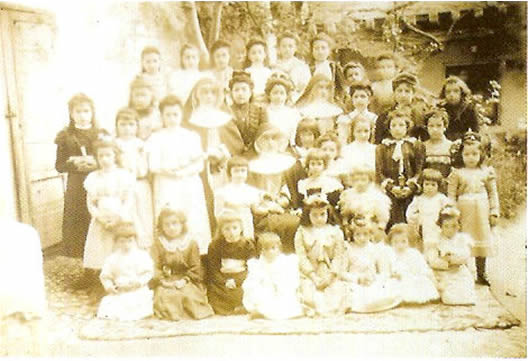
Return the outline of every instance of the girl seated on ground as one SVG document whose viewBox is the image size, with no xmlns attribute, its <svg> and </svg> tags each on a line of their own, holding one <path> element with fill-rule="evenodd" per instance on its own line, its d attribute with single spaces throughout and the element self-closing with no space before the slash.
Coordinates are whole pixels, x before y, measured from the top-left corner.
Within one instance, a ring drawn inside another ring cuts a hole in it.
<svg viewBox="0 0 528 361">
<path fill-rule="evenodd" d="M 357 215 L 353 213 L 348 209 L 342 210 L 343 226 L 345 230 L 346 240 L 342 268 L 340 275 L 341 280 L 345 282 L 346 292 L 346 309 L 352 312 L 377 312 L 396 307 L 400 304 L 401 300 L 398 288 L 398 282 L 389 275 L 378 272 L 376 262 L 375 251 L 370 242 L 373 235 L 370 223 L 361 215 Z"/>
<path fill-rule="evenodd" d="M 316 315 L 326 316 L 344 313 L 344 292 L 343 285 L 339 280 L 341 260 L 343 253 L 343 234 L 339 226 L 334 224 L 330 205 L 325 196 L 321 194 L 313 194 L 305 200 L 303 212 L 301 218 L 301 223 L 295 235 L 295 249 L 298 257 L 301 276 L 300 287 L 301 298 L 306 316 L 312 317 Z"/>
<path fill-rule="evenodd" d="M 191 319 L 202 319 L 213 315 L 213 311 L 207 299 L 203 270 L 200 259 L 199 247 L 192 235 L 188 233 L 186 216 L 182 211 L 174 209 L 166 205 L 160 212 L 157 225 L 159 234 L 152 248 L 152 253 L 155 264 L 155 273 L 153 281 L 154 295 L 154 313 L 159 318 L 172 320 Z"/>
<path fill-rule="evenodd" d="M 243 292 L 242 285 L 247 276 L 247 261 L 256 256 L 254 241 L 243 236 L 243 226 L 242 217 L 236 212 L 227 210 L 217 218 L 217 235 L 209 247 L 207 264 L 208 268 L 207 276 L 208 280 L 207 287 L 209 301 L 216 314 L 225 315 L 247 313 L 242 304 Z"/>
<path fill-rule="evenodd" d="M 299 272 L 297 255 L 285 255 L 281 253 L 281 240 L 277 234 L 267 232 L 261 234 L 258 238 L 260 258 L 248 260 L 248 275 L 243 284 L 243 303 L 252 318 L 264 317 L 270 319 L 285 319 L 297 317 L 302 315 L 302 308 L 298 298 L 297 292 L 299 285 Z"/>
<path fill-rule="evenodd" d="M 153 275 L 153 263 L 149 254 L 137 247 L 137 233 L 133 222 L 121 222 L 113 229 L 114 239 L 114 250 L 105 260 L 100 276 L 101 282 L 107 294 L 101 301 L 97 313 L 97 318 L 126 321 L 138 320 L 153 315 L 153 293 L 148 287 L 148 283 Z"/>
<path fill-rule="evenodd" d="M 459 226 L 460 211 L 455 207 L 451 205 L 447 205 L 440 212 L 438 223 L 441 229 L 439 238 L 435 245 L 429 249 L 426 255 L 429 264 L 433 270 L 438 282 L 438 289 L 443 303 L 450 305 L 470 305 L 475 304 L 475 288 L 474 279 L 468 267 L 468 263 L 471 257 L 471 248 L 473 244 L 473 239 L 466 233 L 459 232 L 460 224 Z"/>
<path fill-rule="evenodd" d="M 394 252 L 394 260 L 392 268 L 393 276 L 399 280 L 399 287 L 403 302 L 408 303 L 416 303 L 423 304 L 438 299 L 439 295 L 435 285 L 436 281 L 432 271 L 422 254 L 417 250 L 409 246 L 409 225 L 400 223 L 393 226 L 389 232 L 388 238 Z"/>
</svg>

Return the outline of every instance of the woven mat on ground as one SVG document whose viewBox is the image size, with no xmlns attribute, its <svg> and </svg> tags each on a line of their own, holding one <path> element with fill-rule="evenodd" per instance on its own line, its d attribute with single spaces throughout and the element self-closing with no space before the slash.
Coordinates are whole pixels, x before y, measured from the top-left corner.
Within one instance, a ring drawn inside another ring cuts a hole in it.
<svg viewBox="0 0 528 361">
<path fill-rule="evenodd" d="M 507 311 L 493 296 L 487 287 L 477 287 L 478 300 L 476 306 L 448 306 L 438 303 L 419 306 L 403 306 L 385 312 L 370 314 L 348 314 L 344 316 L 332 318 L 304 318 L 283 321 L 257 320 L 249 320 L 247 316 L 216 316 L 208 319 L 173 322 L 158 320 L 154 318 L 131 322 L 119 322 L 94 319 L 97 303 L 91 296 L 84 292 L 68 290 L 67 282 L 80 276 L 80 262 L 62 257 L 58 257 L 45 263 L 50 311 L 76 320 L 72 323 L 78 325 L 80 338 L 94 340 L 120 340 L 193 335 L 232 334 L 255 334 L 276 335 L 299 334 L 344 333 L 387 333 L 405 331 L 437 331 L 460 330 L 471 328 L 483 329 L 508 328 L 519 325 L 520 321 Z"/>
</svg>

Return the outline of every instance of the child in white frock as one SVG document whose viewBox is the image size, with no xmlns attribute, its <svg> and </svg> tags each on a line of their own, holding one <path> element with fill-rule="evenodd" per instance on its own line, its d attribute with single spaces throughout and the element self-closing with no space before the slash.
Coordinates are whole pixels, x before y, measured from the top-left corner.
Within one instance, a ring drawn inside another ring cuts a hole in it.
<svg viewBox="0 0 528 361">
<path fill-rule="evenodd" d="M 183 209 L 187 215 L 189 232 L 193 234 L 199 244 L 200 254 L 206 254 L 208 246 L 211 241 L 211 233 L 202 180 L 199 174 L 203 169 L 204 163 L 204 156 L 201 145 L 200 137 L 194 132 L 180 126 L 182 119 L 182 105 L 176 96 L 167 96 L 159 103 L 165 127 L 153 135 L 149 140 L 149 161 L 150 171 L 153 175 L 153 192 L 155 215 L 159 215 L 160 210 L 168 203 L 175 208 Z"/>
<path fill-rule="evenodd" d="M 389 274 L 380 273 L 377 269 L 375 252 L 370 241 L 372 238 L 372 229 L 368 221 L 360 215 L 356 215 L 347 211 L 342 215 L 346 238 L 345 249 L 340 277 L 346 284 L 346 306 L 349 311 L 362 313 L 377 312 L 393 308 L 399 305 L 401 301 L 397 279 L 391 278 Z"/>
<path fill-rule="evenodd" d="M 268 79 L 265 89 L 265 93 L 269 102 L 266 108 L 266 120 L 274 126 L 282 131 L 288 139 L 291 147 L 295 146 L 295 135 L 297 126 L 301 119 L 301 115 L 297 109 L 289 105 L 288 101 L 293 85 L 291 81 L 285 73 L 274 72 Z"/>
<path fill-rule="evenodd" d="M 438 282 L 438 289 L 443 303 L 450 305 L 470 305 L 475 304 L 475 287 L 473 277 L 468 267 L 468 263 L 471 257 L 471 248 L 473 245 L 473 241 L 470 235 L 458 231 L 460 227 L 459 223 L 460 213 L 454 206 L 448 205 L 441 210 L 438 221 L 441 231 L 439 238 L 434 247 L 430 248 L 426 256 L 428 262 L 434 272 Z"/>
<path fill-rule="evenodd" d="M 239 213 L 242 219 L 243 231 L 243 237 L 250 239 L 254 239 L 254 230 L 253 211 L 258 207 L 264 192 L 261 190 L 246 183 L 249 170 L 249 163 L 245 158 L 238 156 L 229 159 L 227 163 L 227 171 L 230 181 L 224 186 L 216 191 L 214 195 L 214 206 L 215 216 L 217 217 L 227 209 L 233 210 Z"/>
<path fill-rule="evenodd" d="M 399 279 L 399 287 L 403 302 L 408 303 L 416 303 L 423 304 L 438 299 L 439 295 L 435 285 L 436 281 L 432 271 L 422 254 L 417 250 L 409 246 L 409 226 L 401 223 L 392 226 L 388 234 L 388 238 L 394 252 L 394 259 L 392 269 L 393 276 Z"/>
<path fill-rule="evenodd" d="M 252 318 L 261 317 L 272 319 L 285 319 L 297 317 L 302 315 L 302 308 L 297 295 L 300 276 L 297 256 L 293 254 L 287 255 L 281 253 L 281 240 L 277 234 L 265 232 L 258 237 L 261 256 L 257 259 L 249 259 L 248 264 L 248 275 L 242 286 L 244 294 L 243 299 L 244 306 Z"/>
<path fill-rule="evenodd" d="M 124 222 L 117 225 L 114 230 L 114 250 L 111 255 L 106 258 L 101 272 L 100 279 L 107 294 L 101 301 L 97 313 L 98 318 L 113 320 L 128 321 L 137 320 L 153 315 L 153 293 L 148 287 L 148 282 L 152 279 L 154 269 L 153 262 L 149 254 L 145 251 L 137 248 L 137 234 L 133 223 Z"/>
<path fill-rule="evenodd" d="M 434 241 L 438 240 L 440 229 L 437 224 L 438 216 L 441 209 L 450 202 L 445 194 L 438 192 L 444 179 L 440 171 L 433 169 L 425 169 L 422 174 L 422 186 L 423 192 L 420 196 L 415 197 L 407 209 L 406 214 L 407 221 L 411 229 L 412 237 L 417 248 L 425 253 Z"/>
<path fill-rule="evenodd" d="M 369 142 L 373 128 L 371 122 L 366 118 L 360 115 L 353 119 L 350 127 L 353 135 L 353 142 L 342 147 L 341 156 L 343 160 L 343 164 L 346 170 L 349 170 L 359 164 L 367 164 L 374 172 L 375 168 L 375 159 L 376 145 Z"/>
<path fill-rule="evenodd" d="M 385 229 L 390 216 L 391 199 L 383 192 L 382 192 L 374 182 L 374 173 L 372 169 L 369 165 L 357 165 L 351 171 L 351 179 L 352 187 L 342 192 L 339 202 L 339 207 L 342 214 L 358 214 L 363 216 L 370 224 L 372 232 L 371 247 L 374 251 L 377 271 L 387 275 L 391 273 L 391 249 L 385 242 Z"/>
<path fill-rule="evenodd" d="M 265 41 L 261 39 L 251 39 L 246 46 L 247 54 L 245 70 L 251 74 L 251 78 L 254 84 L 253 93 L 254 97 L 254 101 L 263 102 L 265 95 L 265 91 L 266 83 L 272 72 L 270 68 L 266 65 L 267 61 L 267 46 Z"/>
<path fill-rule="evenodd" d="M 185 44 L 180 48 L 180 56 L 181 68 L 171 73 L 168 78 L 167 90 L 167 94 L 177 96 L 183 104 L 185 104 L 194 86 L 200 79 L 208 74 L 207 72 L 203 72 L 199 70 L 200 56 L 200 51 L 195 45 Z"/>
<path fill-rule="evenodd" d="M 320 194 L 315 194 L 305 199 L 301 223 L 295 235 L 295 249 L 298 257 L 301 276 L 300 289 L 302 302 L 304 306 L 306 315 L 313 316 L 317 314 L 323 316 L 342 314 L 344 310 L 344 285 L 339 279 L 340 269 L 342 261 L 344 243 L 343 238 L 343 233 L 337 225 L 329 224 L 330 219 L 329 215 L 331 208 L 325 196 Z"/>
<path fill-rule="evenodd" d="M 137 222 L 136 226 L 139 235 L 138 240 L 138 245 L 142 248 L 148 248 L 152 245 L 153 239 L 154 218 L 153 214 L 152 191 L 148 176 L 148 167 L 147 154 L 144 141 L 137 137 L 138 127 L 138 115 L 136 111 L 130 108 L 121 108 L 116 115 L 116 137 L 115 142 L 120 152 L 118 157 L 117 162 L 121 167 L 129 170 L 136 179 L 135 201 Z"/>
<path fill-rule="evenodd" d="M 92 217 L 87 236 L 83 262 L 83 267 L 95 270 L 101 270 L 105 260 L 113 251 L 113 237 L 112 228 L 119 222 L 124 220 L 133 221 L 135 212 L 135 178 L 128 170 L 117 167 L 116 158 L 118 150 L 114 142 L 110 140 L 99 140 L 94 143 L 99 169 L 90 173 L 84 182 L 84 186 L 87 192 L 87 206 Z"/>
</svg>

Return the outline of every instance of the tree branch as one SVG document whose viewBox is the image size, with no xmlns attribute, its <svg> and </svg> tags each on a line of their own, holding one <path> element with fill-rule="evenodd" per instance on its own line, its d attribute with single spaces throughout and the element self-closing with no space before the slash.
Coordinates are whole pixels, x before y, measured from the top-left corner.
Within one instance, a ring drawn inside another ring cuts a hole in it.
<svg viewBox="0 0 528 361">
<path fill-rule="evenodd" d="M 443 50 L 443 45 L 441 41 L 433 35 L 424 31 L 421 30 L 414 26 L 410 24 L 402 18 L 401 19 L 402 23 L 410 30 L 414 32 L 427 38 L 437 44 L 439 50 Z"/>
</svg>

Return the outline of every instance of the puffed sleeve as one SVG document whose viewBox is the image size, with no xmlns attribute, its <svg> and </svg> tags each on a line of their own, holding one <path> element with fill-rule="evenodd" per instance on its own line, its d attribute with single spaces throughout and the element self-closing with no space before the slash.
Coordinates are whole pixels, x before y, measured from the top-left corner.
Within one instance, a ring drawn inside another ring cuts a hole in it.
<svg viewBox="0 0 528 361">
<path fill-rule="evenodd" d="M 55 143 L 57 146 L 56 154 L 55 169 L 60 173 L 65 173 L 74 172 L 77 170 L 73 163 L 67 161 L 72 155 L 67 144 L 67 139 L 68 135 L 66 130 L 62 130 L 62 131 L 58 133 L 55 139 Z"/>
<path fill-rule="evenodd" d="M 495 171 L 493 167 L 487 167 L 488 175 L 485 181 L 485 185 L 488 195 L 489 202 L 490 208 L 490 215 L 500 216 L 499 200 L 496 180 L 496 176 Z"/>
</svg>

